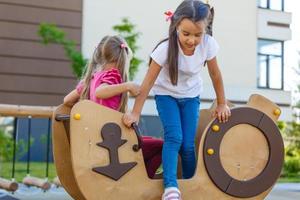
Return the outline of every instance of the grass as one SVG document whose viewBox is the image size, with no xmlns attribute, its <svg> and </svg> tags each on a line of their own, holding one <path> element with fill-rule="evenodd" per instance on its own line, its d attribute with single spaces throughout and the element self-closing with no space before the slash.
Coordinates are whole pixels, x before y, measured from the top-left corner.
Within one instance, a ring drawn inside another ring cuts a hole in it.
<svg viewBox="0 0 300 200">
<path fill-rule="evenodd" d="M 46 178 L 46 163 L 44 162 L 30 162 L 30 175 L 33 176 L 40 178 Z M 27 173 L 27 163 L 25 162 L 17 162 L 15 166 L 15 180 L 18 182 L 22 182 L 23 178 L 26 177 Z M 1 178 L 5 178 L 10 180 L 12 177 L 12 162 L 3 162 L 5 163 L 0 163 L 0 176 Z M 55 165 L 53 163 L 49 163 L 49 180 L 52 180 L 56 175 Z"/>
<path fill-rule="evenodd" d="M 280 183 L 300 183 L 300 176 L 292 176 L 288 177 L 280 177 L 277 182 Z"/>
<path fill-rule="evenodd" d="M 46 163 L 44 162 L 31 162 L 30 165 L 30 175 L 33 176 L 41 178 L 46 178 Z M 23 178 L 26 177 L 27 173 L 27 163 L 25 162 L 17 162 L 15 166 L 15 178 L 17 182 L 22 182 Z M 5 163 L 0 163 L 0 176 L 1 178 L 5 178 L 10 180 L 12 176 L 12 163 L 10 162 L 3 162 Z M 277 182 L 280 183 L 300 183 L 300 175 L 296 175 L 298 176 L 280 177 Z M 49 180 L 51 180 L 55 177 L 57 176 L 56 173 L 55 166 L 53 163 L 49 163 Z M 162 172 L 162 166 L 160 166 L 156 173 L 158 174 Z"/>
</svg>

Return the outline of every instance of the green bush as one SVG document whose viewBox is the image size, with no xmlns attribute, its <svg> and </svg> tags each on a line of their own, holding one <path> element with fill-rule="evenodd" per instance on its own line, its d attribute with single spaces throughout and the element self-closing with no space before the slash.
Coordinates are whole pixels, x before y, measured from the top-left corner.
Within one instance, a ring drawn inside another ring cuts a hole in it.
<svg viewBox="0 0 300 200">
<path fill-rule="evenodd" d="M 300 175 L 300 153 L 299 149 L 294 147 L 295 146 L 288 146 L 285 150 L 285 158 L 283 170 L 283 176 L 290 177 L 292 177 Z"/>
<path fill-rule="evenodd" d="M 285 159 L 284 166 L 284 176 L 295 176 L 299 175 L 300 169 L 300 162 L 299 157 L 288 157 Z"/>
<path fill-rule="evenodd" d="M 13 156 L 14 142 L 13 138 L 10 134 L 6 134 L 1 128 L 0 131 L 0 163 L 3 162 L 9 162 L 13 160 Z M 20 139 L 19 139 L 16 144 L 16 158 L 17 160 L 22 157 L 25 153 L 27 153 L 28 146 L 26 142 L 24 140 Z M 31 145 L 33 144 L 34 140 L 35 139 L 31 138 Z"/>
</svg>

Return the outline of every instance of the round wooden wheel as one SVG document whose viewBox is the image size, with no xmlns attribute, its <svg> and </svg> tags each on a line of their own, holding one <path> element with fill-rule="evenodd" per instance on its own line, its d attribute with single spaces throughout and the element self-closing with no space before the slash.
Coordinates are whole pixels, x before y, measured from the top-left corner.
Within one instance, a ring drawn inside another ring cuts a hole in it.
<svg viewBox="0 0 300 200">
<path fill-rule="evenodd" d="M 219 123 L 217 119 L 213 121 L 207 132 L 204 142 L 204 163 L 209 176 L 217 187 L 225 193 L 235 197 L 246 198 L 255 196 L 265 191 L 275 183 L 280 174 L 283 163 L 284 149 L 282 138 L 278 128 L 271 118 L 262 112 L 249 107 L 232 109 L 232 115 L 227 123 Z"/>
</svg>

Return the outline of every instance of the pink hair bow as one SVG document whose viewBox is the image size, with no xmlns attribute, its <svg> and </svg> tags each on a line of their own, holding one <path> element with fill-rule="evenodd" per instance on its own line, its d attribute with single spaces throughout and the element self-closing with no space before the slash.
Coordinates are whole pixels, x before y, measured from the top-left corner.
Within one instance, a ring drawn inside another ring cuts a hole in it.
<svg viewBox="0 0 300 200">
<path fill-rule="evenodd" d="M 126 48 L 126 45 L 123 43 L 122 42 L 120 46 L 122 49 Z"/>
<path fill-rule="evenodd" d="M 170 19 L 173 17 L 174 13 L 171 11 L 167 11 L 164 13 L 166 16 L 166 21 L 172 20 Z"/>
</svg>

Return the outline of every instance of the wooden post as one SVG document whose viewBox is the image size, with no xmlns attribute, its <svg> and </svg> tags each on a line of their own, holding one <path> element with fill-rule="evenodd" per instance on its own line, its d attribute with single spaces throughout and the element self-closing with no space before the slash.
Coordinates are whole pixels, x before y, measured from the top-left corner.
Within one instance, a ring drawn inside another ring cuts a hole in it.
<svg viewBox="0 0 300 200">
<path fill-rule="evenodd" d="M 13 192 L 17 190 L 18 188 L 18 183 L 14 181 L 10 181 L 6 179 L 0 178 L 0 188 L 8 191 Z"/>
<path fill-rule="evenodd" d="M 42 179 L 35 177 L 28 176 L 23 179 L 23 184 L 30 186 L 35 186 L 40 188 L 44 190 L 44 191 L 50 189 L 51 185 L 47 179 Z"/>
</svg>

